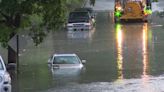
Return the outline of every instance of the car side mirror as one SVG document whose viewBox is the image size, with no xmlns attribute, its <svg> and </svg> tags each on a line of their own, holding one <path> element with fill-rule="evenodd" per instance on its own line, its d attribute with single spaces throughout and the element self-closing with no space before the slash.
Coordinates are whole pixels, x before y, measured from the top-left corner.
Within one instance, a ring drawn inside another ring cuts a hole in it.
<svg viewBox="0 0 164 92">
<path fill-rule="evenodd" d="M 51 64 L 51 60 L 49 58 L 48 63 L 49 64 Z"/>
<path fill-rule="evenodd" d="M 86 60 L 82 60 L 82 64 L 85 64 L 86 62 Z"/>
</svg>

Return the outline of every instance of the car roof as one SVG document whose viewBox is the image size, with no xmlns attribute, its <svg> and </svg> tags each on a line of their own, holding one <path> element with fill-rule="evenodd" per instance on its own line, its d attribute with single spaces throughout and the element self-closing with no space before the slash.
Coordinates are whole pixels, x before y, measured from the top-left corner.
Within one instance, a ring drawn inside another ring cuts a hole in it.
<svg viewBox="0 0 164 92">
<path fill-rule="evenodd" d="M 71 54 L 54 54 L 54 56 L 77 56 L 77 55 L 73 53 Z"/>
</svg>

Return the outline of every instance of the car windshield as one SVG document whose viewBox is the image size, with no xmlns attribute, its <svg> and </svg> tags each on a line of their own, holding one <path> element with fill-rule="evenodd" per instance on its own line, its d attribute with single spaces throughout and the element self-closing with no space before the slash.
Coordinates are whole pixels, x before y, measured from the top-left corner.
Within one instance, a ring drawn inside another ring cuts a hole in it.
<svg viewBox="0 0 164 92">
<path fill-rule="evenodd" d="M 58 56 L 54 58 L 53 63 L 54 64 L 79 64 L 80 62 L 78 58 L 79 57 L 73 56 Z"/>
<path fill-rule="evenodd" d="M 71 12 L 69 18 L 72 19 L 89 19 L 89 17 L 88 12 Z"/>
<path fill-rule="evenodd" d="M 0 62 L 0 70 L 3 70 L 4 69 L 1 59 Z"/>
</svg>

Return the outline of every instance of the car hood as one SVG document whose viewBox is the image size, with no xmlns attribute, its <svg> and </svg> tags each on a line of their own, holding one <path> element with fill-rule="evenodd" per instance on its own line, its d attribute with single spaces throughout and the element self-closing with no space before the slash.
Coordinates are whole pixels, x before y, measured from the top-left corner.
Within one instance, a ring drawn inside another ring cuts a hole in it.
<svg viewBox="0 0 164 92">
<path fill-rule="evenodd" d="M 52 64 L 53 68 L 59 69 L 68 68 L 77 68 L 81 69 L 83 66 L 83 64 L 53 64 L 53 66 Z"/>
</svg>

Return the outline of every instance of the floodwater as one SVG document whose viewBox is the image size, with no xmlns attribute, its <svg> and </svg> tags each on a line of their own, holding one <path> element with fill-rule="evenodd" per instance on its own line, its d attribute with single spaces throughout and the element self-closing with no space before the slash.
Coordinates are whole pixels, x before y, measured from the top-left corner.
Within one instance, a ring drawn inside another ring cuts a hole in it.
<svg viewBox="0 0 164 92">
<path fill-rule="evenodd" d="M 11 74 L 12 78 L 12 82 L 13 92 L 164 92 L 164 53 L 164 31 L 163 22 L 164 18 L 159 17 L 155 12 L 151 17 L 152 19 L 147 23 L 133 23 L 113 24 L 113 16 L 112 12 L 102 11 L 103 12 L 98 11 L 96 19 L 96 26 L 93 30 L 87 31 L 69 31 L 63 30 L 49 33 L 42 43 L 36 47 L 28 36 L 22 36 L 26 38 L 27 42 L 20 54 L 20 69 L 19 73 L 13 72 Z M 55 70 L 49 67 L 47 63 L 49 58 L 53 53 L 76 53 L 82 59 L 87 61 L 84 68 L 81 69 Z M 7 56 L 7 50 L 1 48 L 1 54 L 3 54 L 5 61 Z M 107 2 L 111 0 L 103 0 L 105 2 Z"/>
</svg>

